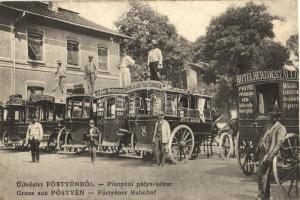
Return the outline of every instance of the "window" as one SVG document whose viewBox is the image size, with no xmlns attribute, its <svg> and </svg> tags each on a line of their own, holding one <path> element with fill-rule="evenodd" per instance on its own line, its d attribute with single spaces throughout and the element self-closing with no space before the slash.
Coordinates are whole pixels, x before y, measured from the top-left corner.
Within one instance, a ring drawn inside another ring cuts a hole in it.
<svg viewBox="0 0 300 200">
<path fill-rule="evenodd" d="M 38 120 L 39 121 L 43 122 L 48 121 L 53 121 L 54 114 L 53 105 L 54 104 L 43 104 L 45 105 L 40 105 L 36 107 L 36 112 L 38 115 L 37 114 Z"/>
<path fill-rule="evenodd" d="M 31 60 L 38 61 L 42 61 L 43 59 L 43 35 L 41 31 L 38 31 L 28 30 L 28 58 Z"/>
<path fill-rule="evenodd" d="M 98 48 L 98 70 L 103 71 L 108 71 L 108 49 L 103 47 L 99 47 L 101 48 Z"/>
<path fill-rule="evenodd" d="M 177 116 L 177 96 L 173 94 L 168 94 L 166 95 L 165 106 L 165 113 L 166 111 L 165 115 L 170 116 Z"/>
<path fill-rule="evenodd" d="M 90 100 L 88 99 L 84 99 L 83 104 L 83 114 L 82 118 L 86 118 L 85 119 L 89 118 L 90 114 L 90 108 L 91 108 L 90 104 Z"/>
<path fill-rule="evenodd" d="M 271 83 L 273 84 L 266 84 L 258 85 L 256 89 L 257 95 L 257 110 L 259 114 L 266 114 L 270 112 L 273 105 L 279 105 L 279 85 L 275 83 Z"/>
<path fill-rule="evenodd" d="M 71 40 L 67 40 L 67 64 L 78 66 L 79 64 L 79 42 Z"/>
<path fill-rule="evenodd" d="M 106 106 L 107 104 L 106 108 L 107 106 L 106 113 L 106 118 L 115 118 L 116 114 L 116 99 L 114 98 L 109 98 L 108 100 L 107 98 L 107 102 Z"/>
</svg>

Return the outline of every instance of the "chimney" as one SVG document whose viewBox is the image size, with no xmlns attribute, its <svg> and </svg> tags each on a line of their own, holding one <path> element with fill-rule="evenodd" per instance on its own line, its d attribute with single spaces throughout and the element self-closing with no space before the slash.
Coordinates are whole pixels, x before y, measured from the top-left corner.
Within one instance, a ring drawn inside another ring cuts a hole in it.
<svg viewBox="0 0 300 200">
<path fill-rule="evenodd" d="M 58 2 L 56 1 L 49 1 L 48 4 L 48 9 L 53 11 L 57 13 L 58 11 Z"/>
</svg>

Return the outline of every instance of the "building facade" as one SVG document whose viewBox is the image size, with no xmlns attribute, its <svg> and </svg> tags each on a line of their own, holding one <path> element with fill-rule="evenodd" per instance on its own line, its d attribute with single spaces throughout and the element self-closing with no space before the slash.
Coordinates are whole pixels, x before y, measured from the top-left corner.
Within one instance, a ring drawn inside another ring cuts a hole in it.
<svg viewBox="0 0 300 200">
<path fill-rule="evenodd" d="M 88 55 L 93 56 L 93 61 L 97 68 L 97 77 L 95 85 L 95 89 L 119 86 L 119 69 L 117 68 L 120 58 L 119 47 L 120 39 L 128 37 L 117 32 L 113 31 L 80 17 L 78 13 L 65 9 L 59 8 L 52 3 L 34 2 L 2 2 L 0 5 L 0 83 L 1 89 L 0 96 L 0 100 L 6 101 L 10 95 L 16 94 L 20 94 L 25 98 L 33 92 L 41 93 L 49 95 L 54 95 L 53 90 L 56 86 L 56 82 L 54 72 L 57 65 L 57 60 L 61 61 L 66 73 L 65 88 L 70 88 L 74 85 L 82 84 L 86 88 L 86 83 L 84 79 L 84 66 L 88 61 Z"/>
</svg>

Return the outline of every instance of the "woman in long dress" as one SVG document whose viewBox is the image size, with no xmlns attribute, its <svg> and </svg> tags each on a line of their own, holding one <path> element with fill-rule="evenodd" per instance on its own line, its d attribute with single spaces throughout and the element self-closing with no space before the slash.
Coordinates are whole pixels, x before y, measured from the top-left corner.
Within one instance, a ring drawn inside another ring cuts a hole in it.
<svg viewBox="0 0 300 200">
<path fill-rule="evenodd" d="M 128 66 L 133 65 L 135 64 L 135 60 L 134 60 L 129 56 L 128 56 L 126 51 L 122 51 L 122 56 L 120 64 L 120 87 L 126 87 L 131 84 L 131 76 L 130 71 L 128 67 Z"/>
</svg>

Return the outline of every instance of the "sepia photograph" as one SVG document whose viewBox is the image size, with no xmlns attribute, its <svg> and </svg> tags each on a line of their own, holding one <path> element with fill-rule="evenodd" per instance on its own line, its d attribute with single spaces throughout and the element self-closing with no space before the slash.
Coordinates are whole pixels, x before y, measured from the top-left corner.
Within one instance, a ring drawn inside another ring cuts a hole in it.
<svg viewBox="0 0 300 200">
<path fill-rule="evenodd" d="M 299 41 L 298 0 L 144 0 L 106 0 L 0 1 L 0 200 L 298 200 L 300 196 L 300 163 L 299 110 Z"/>
</svg>

